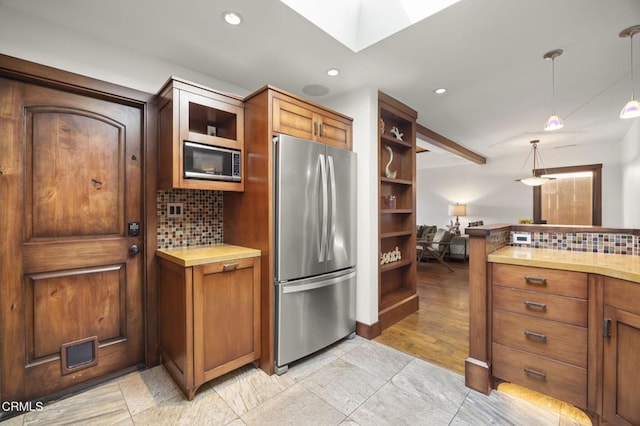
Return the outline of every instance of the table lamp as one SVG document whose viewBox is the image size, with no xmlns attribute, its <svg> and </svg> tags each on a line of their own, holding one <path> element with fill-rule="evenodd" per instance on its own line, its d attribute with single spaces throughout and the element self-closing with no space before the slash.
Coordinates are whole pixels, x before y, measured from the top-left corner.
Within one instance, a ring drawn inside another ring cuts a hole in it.
<svg viewBox="0 0 640 426">
<path fill-rule="evenodd" d="M 459 227 L 460 225 L 459 220 L 459 216 L 466 216 L 466 205 L 457 203 L 455 204 L 450 204 L 448 207 L 448 216 L 456 216 L 455 227 L 455 235 L 460 235 L 460 231 Z"/>
</svg>

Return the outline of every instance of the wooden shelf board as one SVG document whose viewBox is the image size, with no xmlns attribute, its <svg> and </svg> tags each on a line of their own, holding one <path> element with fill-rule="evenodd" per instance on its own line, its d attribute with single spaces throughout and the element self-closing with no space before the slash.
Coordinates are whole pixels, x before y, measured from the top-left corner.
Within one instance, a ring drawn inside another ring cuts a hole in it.
<svg viewBox="0 0 640 426">
<path fill-rule="evenodd" d="M 411 236 L 413 232 L 412 230 L 408 230 L 406 231 L 400 231 L 394 232 L 384 233 L 380 235 L 380 238 L 388 238 L 402 236 Z"/>
<path fill-rule="evenodd" d="M 403 267 L 410 265 L 413 263 L 413 259 L 406 259 L 383 265 L 380 266 L 380 272 L 385 272 L 389 271 Z"/>
<path fill-rule="evenodd" d="M 386 143 L 391 143 L 402 147 L 405 148 L 411 149 L 413 146 L 410 142 L 402 140 L 397 139 L 394 137 L 390 135 L 384 134 L 381 135 L 382 140 Z"/>
<path fill-rule="evenodd" d="M 413 183 L 411 180 L 399 179 L 394 178 L 380 177 L 380 181 L 382 182 L 400 185 L 413 185 Z"/>
<path fill-rule="evenodd" d="M 416 293 L 410 289 L 400 288 L 388 294 L 383 294 L 380 301 L 379 312 L 383 313 L 391 308 L 395 305 L 415 295 Z"/>
<path fill-rule="evenodd" d="M 382 209 L 381 208 L 380 213 L 385 214 L 409 214 L 413 213 L 413 209 Z"/>
</svg>

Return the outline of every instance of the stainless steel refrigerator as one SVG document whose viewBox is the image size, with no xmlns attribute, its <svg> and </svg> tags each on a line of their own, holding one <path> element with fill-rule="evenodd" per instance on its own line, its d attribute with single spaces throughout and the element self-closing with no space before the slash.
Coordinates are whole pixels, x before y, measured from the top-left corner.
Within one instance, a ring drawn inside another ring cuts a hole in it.
<svg viewBox="0 0 640 426">
<path fill-rule="evenodd" d="M 287 371 L 288 364 L 327 346 L 355 332 L 356 252 L 356 156 L 353 152 L 290 136 L 282 135 L 274 137 L 275 263 L 275 370 L 278 375 Z"/>
</svg>

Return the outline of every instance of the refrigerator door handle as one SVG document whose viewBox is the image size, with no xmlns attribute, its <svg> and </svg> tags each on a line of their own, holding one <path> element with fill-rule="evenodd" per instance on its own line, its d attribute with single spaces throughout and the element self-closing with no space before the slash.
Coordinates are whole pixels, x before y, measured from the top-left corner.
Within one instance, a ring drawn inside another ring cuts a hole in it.
<svg viewBox="0 0 640 426">
<path fill-rule="evenodd" d="M 319 159 L 321 175 L 322 189 L 322 213 L 321 234 L 319 256 L 319 262 L 325 261 L 325 256 L 327 249 L 327 237 L 328 205 L 327 182 L 327 174 L 325 160 L 325 156 L 319 153 Z"/>
<path fill-rule="evenodd" d="M 328 247 L 327 260 L 329 261 L 333 259 L 333 254 L 336 230 L 336 212 L 337 208 L 336 203 L 336 181 L 334 161 L 333 156 L 328 155 L 328 169 L 330 177 L 331 193 L 331 213 L 330 218 L 331 222 L 330 229 L 330 234 L 328 238 Z"/>
<path fill-rule="evenodd" d="M 332 278 L 324 280 L 313 281 L 308 283 L 296 285 L 290 285 L 282 284 L 282 293 L 285 294 L 302 292 L 329 286 L 334 285 L 340 282 L 345 281 L 355 276 L 357 272 L 353 271 L 348 274 L 339 276 Z"/>
</svg>

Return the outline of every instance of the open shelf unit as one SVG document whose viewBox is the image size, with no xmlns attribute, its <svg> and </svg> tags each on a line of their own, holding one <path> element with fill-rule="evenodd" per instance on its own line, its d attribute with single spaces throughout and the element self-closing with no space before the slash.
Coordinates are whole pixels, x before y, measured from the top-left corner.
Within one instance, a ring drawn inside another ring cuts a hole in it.
<svg viewBox="0 0 640 426">
<path fill-rule="evenodd" d="M 379 165 L 378 182 L 379 204 L 379 216 L 378 243 L 380 259 L 386 253 L 399 251 L 401 256 L 395 256 L 393 262 L 382 264 L 379 260 L 378 287 L 378 306 L 380 327 L 384 329 L 418 309 L 418 297 L 416 291 L 416 246 L 415 187 L 415 149 L 417 112 L 382 92 L 378 92 L 379 137 L 378 160 Z M 402 136 L 400 140 L 390 131 L 394 126 Z"/>
</svg>

